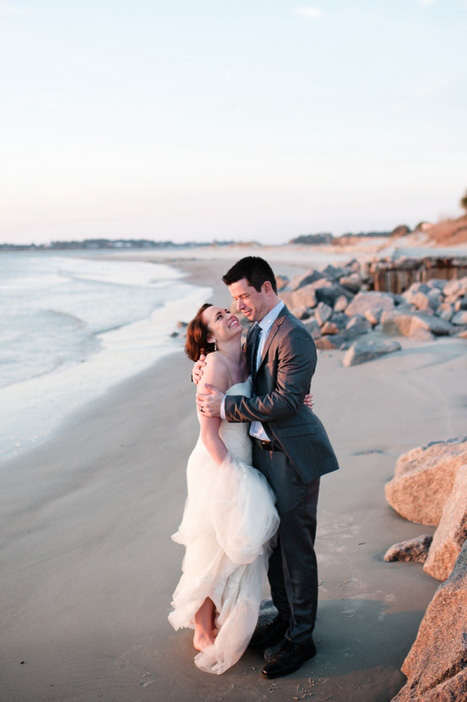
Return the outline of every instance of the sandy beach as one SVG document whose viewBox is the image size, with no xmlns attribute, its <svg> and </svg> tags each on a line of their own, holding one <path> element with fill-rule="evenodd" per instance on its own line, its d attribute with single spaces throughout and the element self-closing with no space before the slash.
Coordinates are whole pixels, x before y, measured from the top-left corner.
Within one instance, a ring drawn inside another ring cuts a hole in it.
<svg viewBox="0 0 467 702">
<path fill-rule="evenodd" d="M 167 620 L 172 592 L 179 578 L 183 549 L 169 538 L 180 522 L 186 494 L 185 465 L 198 434 L 189 362 L 180 351 L 161 360 L 149 370 L 121 384 L 96 401 L 75 412 L 47 442 L 0 465 L 3 486 L 0 498 L 2 583 L 0 601 L 2 614 L 0 702 L 137 702 L 167 700 L 171 702 L 227 702 L 310 700 L 340 702 L 388 702 L 406 682 L 399 669 L 413 642 L 425 609 L 439 584 L 414 563 L 383 563 L 383 555 L 390 544 L 434 530 L 404 521 L 385 503 L 384 484 L 392 477 L 397 456 L 415 446 L 464 434 L 467 420 L 466 342 L 451 337 L 421 344 L 401 338 L 402 350 L 363 365 L 343 368 L 341 351 L 321 351 L 312 388 L 317 415 L 323 420 L 340 460 L 341 470 L 323 478 L 319 508 L 317 546 L 320 568 L 320 602 L 316 632 L 318 655 L 295 674 L 272 682 L 261 678 L 262 657 L 249 650 L 235 667 L 218 677 L 202 673 L 193 665 L 192 631 L 173 632 Z M 224 258 L 175 261 L 175 252 L 170 261 L 189 274 L 188 282 L 213 286 L 215 302 L 229 304 L 229 294 L 219 279 L 230 263 Z M 290 274 L 304 266 L 303 259 L 272 262 L 277 273 Z M 231 252 L 232 262 L 246 253 L 239 250 Z"/>
</svg>

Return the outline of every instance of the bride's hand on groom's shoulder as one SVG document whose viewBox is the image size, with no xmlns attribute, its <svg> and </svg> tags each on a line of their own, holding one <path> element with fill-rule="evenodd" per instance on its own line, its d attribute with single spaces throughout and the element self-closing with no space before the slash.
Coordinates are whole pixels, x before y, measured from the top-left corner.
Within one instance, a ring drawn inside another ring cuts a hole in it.
<svg viewBox="0 0 467 702">
<path fill-rule="evenodd" d="M 206 364 L 206 356 L 203 354 L 201 354 L 199 360 L 195 362 L 193 367 L 192 374 L 192 381 L 197 385 L 201 381 L 203 374 L 203 370 Z"/>
</svg>

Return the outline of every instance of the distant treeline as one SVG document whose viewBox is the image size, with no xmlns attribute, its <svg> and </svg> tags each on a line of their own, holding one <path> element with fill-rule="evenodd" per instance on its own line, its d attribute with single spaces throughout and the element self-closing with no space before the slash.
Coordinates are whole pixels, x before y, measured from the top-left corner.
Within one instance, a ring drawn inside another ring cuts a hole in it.
<svg viewBox="0 0 467 702">
<path fill-rule="evenodd" d="M 17 244 L 0 244 L 0 250 L 7 251 L 74 250 L 121 249 L 144 249 L 167 248 L 194 247 L 202 247 L 211 245 L 224 246 L 236 243 L 233 241 L 219 241 L 215 240 L 211 242 L 187 242 L 179 244 L 169 241 L 158 241 L 143 239 L 121 239 L 117 240 L 99 239 L 88 239 L 80 241 L 54 241 L 49 244 L 27 244 L 23 245 Z"/>
<path fill-rule="evenodd" d="M 301 235 L 289 241 L 290 244 L 309 244 L 313 245 L 322 244 L 332 244 L 337 238 L 330 233 L 319 233 L 313 234 Z M 391 235 L 391 232 L 361 232 L 359 233 L 346 233 L 339 237 L 339 239 L 345 238 L 356 237 L 362 238 L 365 237 L 386 237 Z"/>
</svg>

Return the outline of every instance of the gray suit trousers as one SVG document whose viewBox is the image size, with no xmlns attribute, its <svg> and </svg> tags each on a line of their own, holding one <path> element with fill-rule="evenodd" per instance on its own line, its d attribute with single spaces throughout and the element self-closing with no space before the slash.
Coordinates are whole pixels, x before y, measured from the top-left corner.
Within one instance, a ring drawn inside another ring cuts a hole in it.
<svg viewBox="0 0 467 702">
<path fill-rule="evenodd" d="M 270 557 L 268 574 L 273 602 L 281 615 L 291 623 L 285 637 L 297 644 L 308 645 L 312 642 L 312 633 L 315 625 L 318 597 L 318 579 L 316 555 L 314 548 L 317 521 L 316 517 L 320 478 L 305 484 L 283 451 L 266 451 L 258 447 L 257 442 L 253 439 L 253 465 L 265 475 L 277 498 L 276 506 L 281 520 L 278 532 L 276 545 Z"/>
</svg>

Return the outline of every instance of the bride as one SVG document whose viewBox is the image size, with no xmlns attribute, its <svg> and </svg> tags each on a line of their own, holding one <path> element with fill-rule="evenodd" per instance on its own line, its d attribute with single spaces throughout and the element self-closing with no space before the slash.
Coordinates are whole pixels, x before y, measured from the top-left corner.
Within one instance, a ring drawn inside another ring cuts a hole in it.
<svg viewBox="0 0 467 702">
<path fill-rule="evenodd" d="M 169 621 L 176 630 L 183 627 L 194 628 L 193 646 L 199 652 L 195 659 L 196 666 L 206 672 L 220 674 L 236 663 L 244 652 L 255 629 L 266 580 L 268 543 L 277 530 L 279 522 L 274 495 L 264 476 L 251 466 L 251 443 L 248 433 L 248 424 L 226 422 L 218 418 L 208 418 L 199 413 L 200 433 L 198 441 L 188 461 L 187 472 L 188 495 L 181 525 L 172 539 L 186 547 L 181 579 L 174 593 Z M 206 384 L 212 384 L 226 393 L 250 395 L 251 389 L 246 358 L 241 345 L 242 328 L 236 316 L 224 308 L 205 303 L 188 326 L 185 351 L 193 361 L 198 361 L 202 353 L 206 355 L 203 376 L 197 387 L 199 393 L 205 392 Z"/>
</svg>

